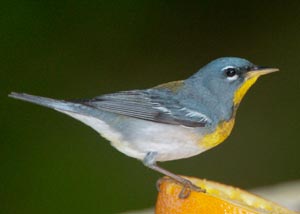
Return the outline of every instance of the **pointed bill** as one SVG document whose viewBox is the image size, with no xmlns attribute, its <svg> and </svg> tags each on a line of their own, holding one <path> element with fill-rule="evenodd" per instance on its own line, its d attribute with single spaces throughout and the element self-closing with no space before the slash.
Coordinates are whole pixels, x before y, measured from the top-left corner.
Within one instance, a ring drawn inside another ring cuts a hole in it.
<svg viewBox="0 0 300 214">
<path fill-rule="evenodd" d="M 271 68 L 259 66 L 258 66 L 253 69 L 247 72 L 246 76 L 248 77 L 246 78 L 258 77 L 262 75 L 263 75 L 279 71 L 279 69 L 277 68 Z"/>
</svg>

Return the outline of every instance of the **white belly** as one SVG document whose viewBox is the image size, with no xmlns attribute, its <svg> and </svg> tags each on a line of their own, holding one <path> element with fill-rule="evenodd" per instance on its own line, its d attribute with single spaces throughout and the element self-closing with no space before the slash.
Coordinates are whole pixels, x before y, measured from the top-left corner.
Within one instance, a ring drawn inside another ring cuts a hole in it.
<svg viewBox="0 0 300 214">
<path fill-rule="evenodd" d="M 201 138 L 202 137 L 193 130 L 195 129 L 182 126 L 171 125 L 156 123 L 145 121 L 140 121 L 138 125 L 138 131 L 124 139 L 130 142 L 131 147 L 143 153 L 144 155 L 148 152 L 158 152 L 156 161 L 165 161 L 186 158 L 196 155 L 204 151 L 204 150 L 199 147 L 198 143 Z"/>
<path fill-rule="evenodd" d="M 158 154 L 156 160 L 159 161 L 165 161 L 186 158 L 196 155 L 206 150 L 206 149 L 200 147 L 198 143 L 202 136 L 194 130 L 196 129 L 182 126 L 170 125 L 157 123 L 134 119 L 132 119 L 133 122 L 128 125 L 118 129 L 109 125 L 103 121 L 96 118 L 74 113 L 61 111 L 62 112 L 82 122 L 91 127 L 111 142 L 114 147 L 121 152 L 129 156 L 142 160 L 148 152 L 157 152 Z"/>
</svg>

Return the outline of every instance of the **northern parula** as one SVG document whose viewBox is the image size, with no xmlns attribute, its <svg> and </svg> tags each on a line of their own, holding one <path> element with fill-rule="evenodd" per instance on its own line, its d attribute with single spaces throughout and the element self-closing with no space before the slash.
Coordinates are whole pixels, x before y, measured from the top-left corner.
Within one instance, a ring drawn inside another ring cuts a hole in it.
<svg viewBox="0 0 300 214">
<path fill-rule="evenodd" d="M 277 71 L 279 69 L 257 66 L 245 59 L 233 57 L 224 57 L 212 61 L 186 80 L 165 83 L 149 89 L 124 91 L 98 96 L 91 99 L 69 100 L 58 100 L 21 93 L 10 93 L 10 97 L 30 102 L 51 108 L 68 115 L 80 121 L 93 128 L 105 138 L 110 141 L 112 146 L 121 152 L 131 157 L 141 160 L 148 167 L 170 177 L 183 185 L 183 190 L 179 197 L 185 197 L 186 189 L 201 191 L 201 189 L 182 177 L 162 168 L 157 165 L 157 161 L 167 161 L 191 157 L 210 149 L 224 141 L 229 135 L 233 128 L 237 109 L 243 97 L 249 88 L 255 83 L 259 76 Z"/>
</svg>

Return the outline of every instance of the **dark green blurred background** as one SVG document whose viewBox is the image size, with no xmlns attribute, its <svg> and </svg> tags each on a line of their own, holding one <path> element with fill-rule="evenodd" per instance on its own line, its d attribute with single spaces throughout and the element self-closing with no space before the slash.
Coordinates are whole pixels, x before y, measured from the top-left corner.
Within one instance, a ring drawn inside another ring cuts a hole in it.
<svg viewBox="0 0 300 214">
<path fill-rule="evenodd" d="M 246 58 L 257 64 L 279 67 L 282 72 L 262 77 L 248 94 L 241 105 L 234 131 L 225 143 L 201 155 L 189 159 L 162 163 L 163 166 L 177 173 L 205 178 L 243 188 L 249 188 L 300 178 L 299 132 L 300 64 L 300 1 L 227 1 L 223 2 L 211 1 L 184 2 L 179 1 L 72 1 L 10 1 L 2 4 L 0 11 L 0 94 L 1 98 L 0 115 L 1 138 L 0 145 L 0 211 L 6 214 L 15 213 L 111 213 L 154 206 L 156 196 L 155 182 L 161 175 L 144 167 L 140 162 L 125 156 L 114 149 L 92 129 L 71 118 L 49 109 L 7 98 L 9 91 L 24 92 L 56 98 L 75 98 L 90 97 L 115 91 L 150 87 L 164 82 L 186 78 L 212 59 L 223 56 L 237 56 Z"/>
</svg>

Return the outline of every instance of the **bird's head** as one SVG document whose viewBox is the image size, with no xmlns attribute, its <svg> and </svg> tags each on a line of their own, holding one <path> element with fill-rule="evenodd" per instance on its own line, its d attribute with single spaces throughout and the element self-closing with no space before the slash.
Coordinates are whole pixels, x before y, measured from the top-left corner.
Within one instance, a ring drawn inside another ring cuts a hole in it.
<svg viewBox="0 0 300 214">
<path fill-rule="evenodd" d="M 248 90 L 255 82 L 261 75 L 267 74 L 273 72 L 278 71 L 278 68 L 269 68 L 255 65 L 247 60 L 245 59 L 233 57 L 224 57 L 215 60 L 206 65 L 190 78 L 192 79 L 208 89 L 212 94 L 220 98 L 229 98 L 233 101 L 234 105 L 238 105 L 245 94 Z"/>
</svg>

